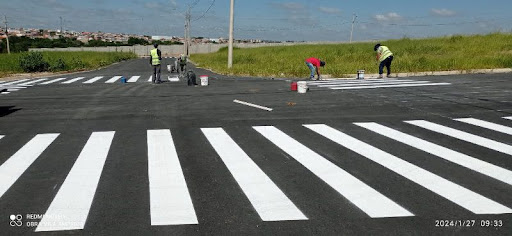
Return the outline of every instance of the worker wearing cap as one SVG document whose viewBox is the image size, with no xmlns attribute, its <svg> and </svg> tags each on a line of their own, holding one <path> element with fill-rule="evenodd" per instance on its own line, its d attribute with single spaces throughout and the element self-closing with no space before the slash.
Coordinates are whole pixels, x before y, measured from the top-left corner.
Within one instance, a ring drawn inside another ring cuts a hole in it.
<svg viewBox="0 0 512 236">
<path fill-rule="evenodd" d="M 384 66 L 386 66 L 387 72 L 387 77 L 389 77 L 391 73 L 391 64 L 393 60 L 393 54 L 389 49 L 389 48 L 380 44 L 376 44 L 374 47 L 374 51 L 378 52 L 377 53 L 376 59 L 379 63 L 380 61 L 379 68 L 379 78 L 383 78 L 383 70 Z"/>
<path fill-rule="evenodd" d="M 319 80 L 321 76 L 320 73 L 320 67 L 324 67 L 325 66 L 325 62 L 317 58 L 312 57 L 305 60 L 305 62 L 310 70 L 310 80 L 314 80 L 315 74 L 315 70 L 317 75 L 317 80 Z"/>
<path fill-rule="evenodd" d="M 155 43 L 154 45 L 154 49 L 151 50 L 150 64 L 152 65 L 153 69 L 153 78 L 152 82 L 155 83 L 161 83 L 160 77 L 161 71 L 161 62 L 162 58 L 161 56 L 161 52 L 158 48 L 158 44 Z"/>
</svg>

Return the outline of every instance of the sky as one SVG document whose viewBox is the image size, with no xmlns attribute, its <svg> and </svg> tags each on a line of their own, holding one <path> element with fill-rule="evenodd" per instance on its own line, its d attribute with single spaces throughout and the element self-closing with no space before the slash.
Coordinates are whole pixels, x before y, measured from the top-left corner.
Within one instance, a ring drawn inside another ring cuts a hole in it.
<svg viewBox="0 0 512 236">
<path fill-rule="evenodd" d="M 234 36 L 238 39 L 258 39 L 288 41 L 350 41 L 353 16 L 357 15 L 354 25 L 353 34 L 353 41 L 390 39 L 407 37 L 412 38 L 420 38 L 460 34 L 484 34 L 492 32 L 512 32 L 512 0 L 432 0 L 428 1 L 400 0 L 379 1 L 369 0 L 235 0 L 235 25 Z M 123 33 L 145 35 L 184 36 L 184 13 L 191 8 L 191 33 L 193 37 L 228 38 L 230 0 L 50 0 L 0 0 L 0 17 L 7 16 L 10 27 L 60 29 L 60 17 L 63 17 L 64 30 Z"/>
</svg>

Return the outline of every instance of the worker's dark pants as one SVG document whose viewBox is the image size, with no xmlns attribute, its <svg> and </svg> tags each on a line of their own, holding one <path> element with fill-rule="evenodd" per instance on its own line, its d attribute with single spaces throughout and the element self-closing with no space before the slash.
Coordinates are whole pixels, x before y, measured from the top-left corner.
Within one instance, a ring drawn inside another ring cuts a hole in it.
<svg viewBox="0 0 512 236">
<path fill-rule="evenodd" d="M 160 64 L 158 65 L 153 65 L 153 81 L 152 81 L 153 83 L 162 81 L 160 79 L 161 70 L 161 66 Z"/>
<path fill-rule="evenodd" d="M 181 70 L 180 70 L 182 74 L 185 70 L 185 68 L 186 64 L 184 64 L 180 63 Z"/>
<path fill-rule="evenodd" d="M 385 59 L 385 60 L 380 63 L 379 68 L 379 74 L 381 75 L 383 74 L 383 70 L 384 66 L 386 67 L 387 71 L 387 75 L 388 77 L 391 73 L 391 65 L 393 60 L 393 56 L 389 56 L 389 57 Z"/>
</svg>

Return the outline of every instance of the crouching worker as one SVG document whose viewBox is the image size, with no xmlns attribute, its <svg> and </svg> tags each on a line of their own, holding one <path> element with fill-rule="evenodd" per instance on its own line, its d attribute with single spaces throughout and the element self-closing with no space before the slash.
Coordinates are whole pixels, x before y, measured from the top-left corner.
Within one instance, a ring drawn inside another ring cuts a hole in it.
<svg viewBox="0 0 512 236">
<path fill-rule="evenodd" d="M 314 80 L 315 74 L 315 70 L 317 75 L 317 79 L 318 81 L 321 77 L 320 72 L 320 67 L 324 67 L 325 66 L 325 62 L 313 57 L 312 57 L 305 60 L 305 64 L 307 65 L 310 70 L 310 80 Z"/>
<path fill-rule="evenodd" d="M 386 67 L 387 71 L 387 77 L 390 77 L 391 73 L 391 64 L 393 60 L 393 54 L 389 49 L 389 48 L 380 44 L 376 44 L 374 47 L 374 51 L 378 52 L 377 53 L 376 59 L 379 63 L 380 61 L 379 68 L 379 78 L 383 78 L 383 70 L 384 66 Z"/>
</svg>

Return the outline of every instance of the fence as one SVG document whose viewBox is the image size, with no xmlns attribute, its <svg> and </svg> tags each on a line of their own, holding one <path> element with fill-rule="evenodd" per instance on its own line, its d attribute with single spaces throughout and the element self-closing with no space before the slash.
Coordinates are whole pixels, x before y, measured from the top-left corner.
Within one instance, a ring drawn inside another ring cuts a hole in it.
<svg viewBox="0 0 512 236">
<path fill-rule="evenodd" d="M 85 51 L 108 52 L 133 52 L 141 57 L 150 55 L 150 50 L 154 47 L 151 45 L 136 45 L 132 46 L 125 46 L 91 47 L 80 47 L 58 48 L 32 48 L 28 51 Z M 312 43 L 244 43 L 234 44 L 234 47 L 243 48 L 250 48 L 272 46 L 282 46 L 302 44 L 329 44 L 344 43 L 342 42 L 316 42 Z M 216 52 L 223 47 L 227 47 L 227 44 L 192 44 L 190 48 L 190 54 L 200 54 Z M 162 52 L 162 56 L 176 56 L 184 52 L 184 45 L 160 45 L 159 48 Z"/>
</svg>

